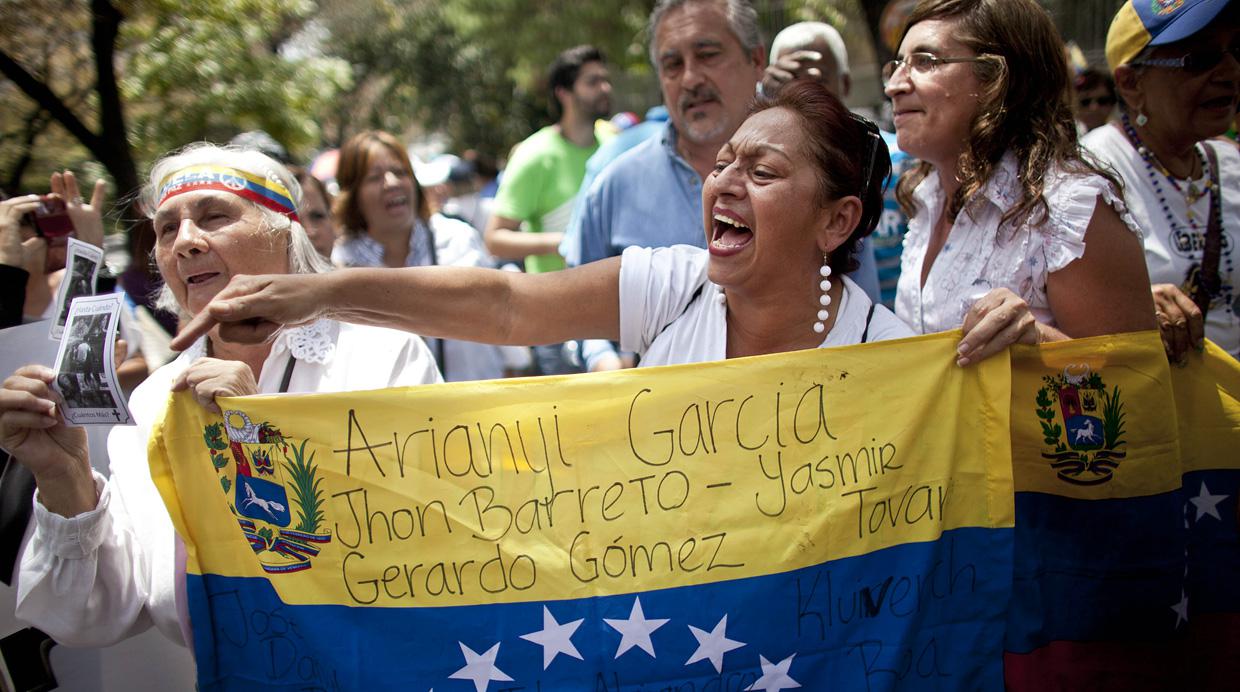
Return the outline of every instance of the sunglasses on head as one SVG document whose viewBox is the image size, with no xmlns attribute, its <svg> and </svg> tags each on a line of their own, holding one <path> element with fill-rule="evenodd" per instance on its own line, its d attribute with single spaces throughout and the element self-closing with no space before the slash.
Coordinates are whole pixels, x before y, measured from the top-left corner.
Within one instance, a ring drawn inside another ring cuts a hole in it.
<svg viewBox="0 0 1240 692">
<path fill-rule="evenodd" d="M 1229 53 L 1234 59 L 1240 62 L 1240 44 L 1235 44 L 1225 49 L 1211 48 L 1204 48 L 1192 51 L 1178 58 L 1149 58 L 1134 60 L 1129 64 L 1139 66 L 1164 67 L 1184 70 L 1191 73 L 1201 74 L 1214 68 L 1222 62 Z"/>
<path fill-rule="evenodd" d="M 1077 100 L 1081 108 L 1088 108 L 1096 104 L 1096 105 L 1104 107 L 1109 107 L 1114 105 L 1116 100 L 1113 96 L 1099 96 L 1095 97 L 1082 97 Z"/>
</svg>

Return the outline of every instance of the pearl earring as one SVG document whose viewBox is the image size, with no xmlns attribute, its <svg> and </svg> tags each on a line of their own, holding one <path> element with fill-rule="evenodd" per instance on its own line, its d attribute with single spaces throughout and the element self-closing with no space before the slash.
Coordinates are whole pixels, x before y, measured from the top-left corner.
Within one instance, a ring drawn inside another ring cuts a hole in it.
<svg viewBox="0 0 1240 692">
<path fill-rule="evenodd" d="M 1138 112 L 1135 121 L 1136 125 L 1140 127 L 1144 127 L 1148 122 L 1148 117 L 1142 112 Z"/>
<path fill-rule="evenodd" d="M 826 329 L 825 323 L 829 317 L 830 313 L 827 309 L 831 302 L 831 297 L 827 294 L 832 285 L 829 279 L 832 273 L 828 261 L 828 257 L 825 252 L 823 255 L 823 263 L 819 271 L 821 278 L 819 282 L 819 287 L 822 293 L 819 299 L 820 308 L 817 313 L 818 321 L 812 326 L 815 333 L 822 334 Z"/>
</svg>

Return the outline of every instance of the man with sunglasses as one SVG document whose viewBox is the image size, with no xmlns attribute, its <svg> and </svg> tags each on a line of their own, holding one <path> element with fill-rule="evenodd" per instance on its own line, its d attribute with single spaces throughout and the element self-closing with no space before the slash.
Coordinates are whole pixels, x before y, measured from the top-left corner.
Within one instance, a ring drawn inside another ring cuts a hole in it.
<svg viewBox="0 0 1240 692">
<path fill-rule="evenodd" d="M 1180 362 L 1190 347 L 1202 348 L 1204 336 L 1240 359 L 1240 251 L 1240 156 L 1234 143 L 1216 139 L 1235 121 L 1240 95 L 1240 0 L 1129 1 L 1120 8 L 1108 32 L 1106 52 L 1120 99 L 1120 120 L 1092 132 L 1082 143 L 1123 178 L 1127 205 L 1144 230 L 1145 256 L 1153 287 L 1156 316 L 1170 358 Z"/>
<path fill-rule="evenodd" d="M 1114 82 L 1108 73 L 1094 67 L 1087 67 L 1078 73 L 1074 82 L 1076 93 L 1076 116 L 1079 126 L 1078 130 L 1082 135 L 1106 124 L 1112 115 L 1116 101 Z"/>
</svg>

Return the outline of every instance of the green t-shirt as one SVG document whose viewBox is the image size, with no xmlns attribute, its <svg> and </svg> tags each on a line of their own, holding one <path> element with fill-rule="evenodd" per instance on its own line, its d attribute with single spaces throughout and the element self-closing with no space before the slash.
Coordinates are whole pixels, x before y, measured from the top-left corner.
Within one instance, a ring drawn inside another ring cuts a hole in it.
<svg viewBox="0 0 1240 692">
<path fill-rule="evenodd" d="M 597 150 L 597 142 L 589 147 L 579 147 L 561 136 L 554 125 L 539 130 L 521 143 L 506 167 L 491 213 L 525 222 L 525 230 L 532 232 L 562 232 L 567 229 L 575 197 L 584 178 L 587 159 Z M 558 253 L 526 257 L 525 269 L 532 274 L 563 269 L 566 265 Z"/>
</svg>

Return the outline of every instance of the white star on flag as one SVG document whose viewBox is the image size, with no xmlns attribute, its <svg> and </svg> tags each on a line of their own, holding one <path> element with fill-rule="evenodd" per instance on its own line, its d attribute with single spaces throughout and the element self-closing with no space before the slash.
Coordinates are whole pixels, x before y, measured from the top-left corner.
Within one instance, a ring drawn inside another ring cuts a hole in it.
<svg viewBox="0 0 1240 692">
<path fill-rule="evenodd" d="M 792 654 L 777 664 L 773 664 L 760 655 L 760 663 L 763 675 L 747 689 L 748 691 L 761 690 L 768 692 L 778 692 L 784 689 L 790 689 L 802 687 L 799 683 L 792 679 L 788 674 L 791 664 L 796 654 Z"/>
<path fill-rule="evenodd" d="M 637 646 L 644 650 L 653 658 L 657 658 L 650 636 L 657 629 L 667 623 L 669 619 L 646 619 L 641 606 L 640 597 L 637 597 L 627 620 L 611 619 L 604 618 L 604 622 L 617 631 L 621 633 L 622 639 L 614 658 L 618 658 L 632 647 Z"/>
<path fill-rule="evenodd" d="M 717 673 L 721 673 L 724 654 L 746 645 L 740 642 L 726 638 L 727 615 L 725 614 L 712 631 L 708 632 L 690 625 L 689 629 L 698 642 L 698 648 L 688 660 L 686 665 L 703 660 L 710 660 Z"/>
<path fill-rule="evenodd" d="M 579 619 L 572 622 L 561 624 L 556 621 L 546 606 L 543 606 L 543 629 L 520 636 L 520 638 L 530 641 L 543 647 L 543 665 L 545 671 L 558 654 L 563 653 L 580 660 L 584 660 L 571 640 L 572 636 L 584 620 Z"/>
<path fill-rule="evenodd" d="M 1188 621 L 1188 598 L 1185 592 L 1183 590 L 1180 602 L 1175 605 L 1171 606 L 1171 608 L 1177 615 L 1176 627 L 1178 628 L 1181 623 Z"/>
<path fill-rule="evenodd" d="M 498 642 L 485 653 L 480 655 L 461 642 L 458 642 L 466 662 L 465 666 L 448 677 L 455 679 L 470 680 L 474 682 L 477 692 L 485 692 L 490 681 L 514 681 L 495 666 L 500 644 Z"/>
<path fill-rule="evenodd" d="M 1221 521 L 1221 517 L 1218 511 L 1217 505 L 1229 496 L 1227 495 L 1211 495 L 1204 481 L 1197 497 L 1190 498 L 1190 502 L 1195 506 L 1197 512 L 1196 517 L 1197 521 L 1201 520 L 1203 516 L 1209 515 Z"/>
</svg>

